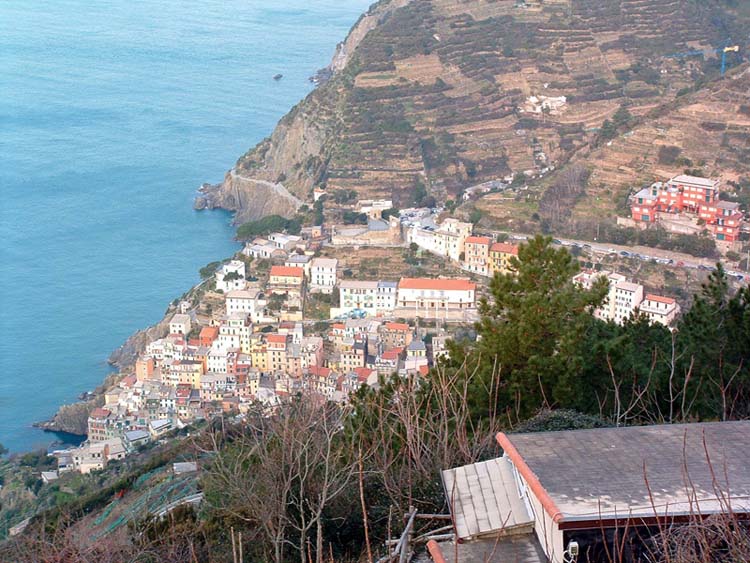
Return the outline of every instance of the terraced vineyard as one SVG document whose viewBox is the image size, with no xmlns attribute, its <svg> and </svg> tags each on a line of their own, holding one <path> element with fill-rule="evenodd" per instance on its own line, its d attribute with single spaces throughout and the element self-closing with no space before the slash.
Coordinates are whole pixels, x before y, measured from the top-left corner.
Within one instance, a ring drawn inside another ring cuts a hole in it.
<svg viewBox="0 0 750 563">
<path fill-rule="evenodd" d="M 389 197 L 401 205 L 410 203 L 415 189 L 423 183 L 439 200 L 455 197 L 466 186 L 524 171 L 535 174 L 551 164 L 561 165 L 577 153 L 587 154 L 600 140 L 598 129 L 624 105 L 633 116 L 644 116 L 675 101 L 679 92 L 718 75 L 717 59 L 668 58 L 671 53 L 722 45 L 730 37 L 740 37 L 750 18 L 746 12 L 734 12 L 727 0 L 445 0 L 381 1 L 371 9 L 368 21 L 379 20 L 348 55 L 348 64 L 329 82 L 312 93 L 282 120 L 273 135 L 239 160 L 237 167 L 242 174 L 282 183 L 297 196 L 309 199 L 312 187 L 323 182 L 333 189 L 355 189 L 361 197 Z M 642 166 L 627 155 L 648 153 L 652 130 L 643 129 L 627 139 L 636 149 L 624 149 L 624 162 L 617 161 L 618 142 L 596 156 L 605 160 L 593 180 L 605 185 L 622 182 L 619 166 L 632 167 L 637 177 Z M 566 97 L 567 102 L 560 110 L 529 112 L 526 100 L 531 96 Z M 709 106 L 700 110 L 684 107 L 674 114 L 672 129 L 678 129 L 677 120 L 691 121 L 691 110 L 705 115 L 698 119 L 718 123 Z M 714 131 L 730 140 L 740 131 Z M 678 142 L 666 136 L 662 143 Z"/>
</svg>

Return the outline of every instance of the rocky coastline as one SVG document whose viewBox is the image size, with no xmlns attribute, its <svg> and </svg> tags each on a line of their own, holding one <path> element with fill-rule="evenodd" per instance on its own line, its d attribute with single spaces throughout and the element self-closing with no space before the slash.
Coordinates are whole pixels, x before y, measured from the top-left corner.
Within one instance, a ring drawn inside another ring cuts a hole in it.
<svg viewBox="0 0 750 563">
<path fill-rule="evenodd" d="M 256 220 L 268 215 L 280 215 L 290 219 L 303 203 L 302 199 L 312 186 L 309 181 L 285 185 L 285 170 L 302 155 L 315 154 L 321 150 L 322 132 L 317 130 L 312 117 L 294 109 L 277 126 L 272 136 L 258 144 L 267 148 L 263 168 L 255 171 L 242 167 L 243 159 L 227 173 L 220 184 L 204 183 L 199 189 L 193 205 L 195 210 L 225 209 L 234 213 L 233 224 Z M 61 432 L 78 436 L 86 436 L 88 415 L 93 409 L 103 405 L 105 392 L 118 383 L 122 376 L 132 372 L 137 358 L 149 342 L 165 336 L 168 332 L 169 319 L 174 312 L 171 308 L 158 324 L 137 331 L 109 356 L 108 363 L 119 371 L 108 376 L 103 383 L 82 400 L 61 406 L 51 419 L 34 423 L 33 426 L 47 432 Z M 407 5 L 411 0 L 393 0 L 375 6 L 362 16 L 350 31 L 346 39 L 338 44 L 330 65 L 316 73 L 317 85 L 322 85 L 344 69 L 364 36 L 397 8 Z"/>
</svg>

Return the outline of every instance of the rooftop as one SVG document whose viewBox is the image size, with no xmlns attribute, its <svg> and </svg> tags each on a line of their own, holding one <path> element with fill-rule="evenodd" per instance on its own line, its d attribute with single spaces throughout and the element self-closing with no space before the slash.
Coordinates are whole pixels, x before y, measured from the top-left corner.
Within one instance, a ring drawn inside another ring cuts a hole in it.
<svg viewBox="0 0 750 563">
<path fill-rule="evenodd" d="M 719 181 L 711 179 L 683 174 L 684 175 L 679 175 L 671 179 L 669 183 L 682 184 L 688 184 L 706 188 L 716 189 L 718 185 Z"/>
<path fill-rule="evenodd" d="M 645 297 L 645 301 L 652 301 L 660 303 L 669 304 L 674 304 L 676 303 L 675 299 L 667 297 L 651 294 L 647 294 Z"/>
<path fill-rule="evenodd" d="M 498 242 L 491 245 L 490 250 L 492 252 L 498 252 L 516 255 L 518 255 L 518 246 L 513 244 L 507 243 Z"/>
<path fill-rule="evenodd" d="M 465 243 L 470 244 L 479 244 L 488 245 L 491 243 L 491 239 L 487 237 L 479 236 L 471 236 L 465 239 Z"/>
<path fill-rule="evenodd" d="M 379 282 L 375 281 L 344 280 L 339 283 L 340 289 L 377 289 Z"/>
<path fill-rule="evenodd" d="M 467 279 L 441 279 L 419 278 L 402 278 L 399 284 L 399 289 L 443 290 L 466 291 L 474 291 L 476 288 L 476 284 Z"/>
<path fill-rule="evenodd" d="M 334 258 L 327 258 L 319 257 L 313 259 L 311 263 L 311 267 L 316 268 L 337 268 L 338 260 Z"/>
<path fill-rule="evenodd" d="M 303 278 L 304 274 L 304 269 L 297 267 L 291 267 L 285 266 L 275 265 L 271 267 L 270 274 L 271 276 L 288 277 L 292 277 Z"/>
<path fill-rule="evenodd" d="M 231 290 L 226 294 L 226 298 L 241 299 L 256 299 L 260 291 L 257 289 L 244 289 L 240 290 Z"/>
<path fill-rule="evenodd" d="M 684 515 L 699 511 L 704 514 L 721 511 L 722 503 L 717 500 L 717 493 L 730 497 L 733 511 L 750 511 L 750 425 L 750 421 L 650 426 L 520 434 L 498 434 L 498 442 L 549 513 L 557 522 L 588 521 L 617 516 L 644 517 L 654 516 L 655 509 L 659 514 Z"/>
</svg>

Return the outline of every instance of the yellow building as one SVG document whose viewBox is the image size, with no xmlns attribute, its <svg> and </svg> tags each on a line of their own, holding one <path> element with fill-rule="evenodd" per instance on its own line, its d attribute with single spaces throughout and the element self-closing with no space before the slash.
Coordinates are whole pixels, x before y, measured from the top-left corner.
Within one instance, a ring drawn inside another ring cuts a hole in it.
<svg viewBox="0 0 750 563">
<path fill-rule="evenodd" d="M 489 257 L 490 275 L 494 275 L 497 271 L 504 274 L 513 272 L 510 266 L 511 258 L 518 256 L 518 246 L 506 243 L 495 243 L 490 246 Z"/>
</svg>

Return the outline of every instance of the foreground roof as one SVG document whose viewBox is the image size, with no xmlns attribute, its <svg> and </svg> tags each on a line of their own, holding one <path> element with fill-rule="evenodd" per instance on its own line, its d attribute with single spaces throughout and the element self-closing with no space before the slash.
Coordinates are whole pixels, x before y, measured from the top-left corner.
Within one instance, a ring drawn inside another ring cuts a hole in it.
<svg viewBox="0 0 750 563">
<path fill-rule="evenodd" d="M 699 512 L 704 514 L 721 512 L 724 507 L 718 499 L 721 495 L 730 500 L 733 511 L 750 511 L 750 421 L 742 421 L 602 429 L 505 435 L 498 433 L 498 442 L 548 512 L 557 522 L 596 521 L 606 518 L 654 517 L 656 512 L 661 516 L 678 516 Z"/>
</svg>

